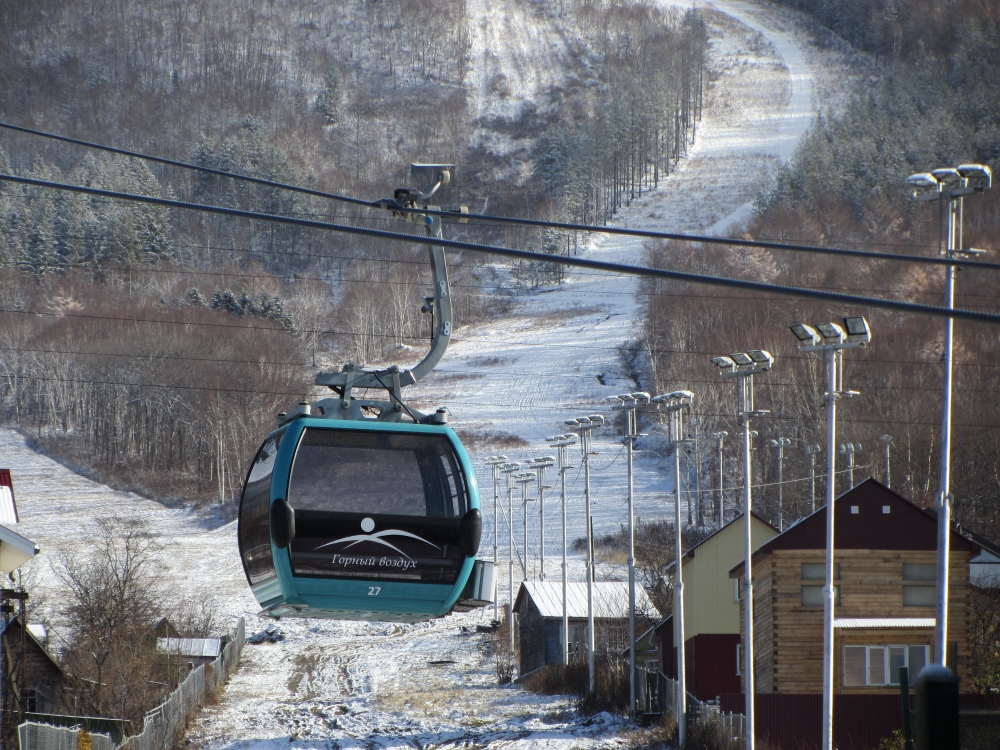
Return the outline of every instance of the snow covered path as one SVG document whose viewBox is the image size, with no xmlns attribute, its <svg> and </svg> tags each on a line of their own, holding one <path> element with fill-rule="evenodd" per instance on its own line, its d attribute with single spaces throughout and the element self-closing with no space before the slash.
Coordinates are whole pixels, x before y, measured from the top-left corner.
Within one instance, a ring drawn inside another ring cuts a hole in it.
<svg viewBox="0 0 1000 750">
<path fill-rule="evenodd" d="M 534 697 L 514 687 L 497 688 L 492 663 L 473 625 L 493 616 L 491 609 L 418 625 L 283 621 L 285 641 L 246 647 L 243 668 L 235 675 L 218 704 L 205 710 L 189 732 L 191 746 L 208 750 L 456 746 L 571 749 L 619 746 L 618 725 L 607 715 L 582 721 L 565 697 Z M 633 279 L 577 271 L 560 287 L 528 295 L 509 319 L 458 332 L 443 366 L 412 395 L 428 404 L 448 404 L 455 428 L 513 433 L 531 447 L 506 451 L 513 461 L 549 453 L 543 438 L 564 431 L 563 419 L 598 412 L 610 415 L 605 397 L 637 387 L 617 350 L 640 331 Z M 813 117 L 813 78 L 792 27 L 773 23 L 771 14 L 747 3 L 720 0 L 703 8 L 712 31 L 713 63 L 722 75 L 708 92 L 707 108 L 687 160 L 655 189 L 620 214 L 620 225 L 713 234 L 746 216 L 761 169 L 788 156 Z M 43 558 L 33 565 L 34 584 L 40 589 L 58 584 L 48 561 L 78 541 L 93 519 L 120 511 L 141 512 L 161 535 L 163 577 L 177 597 L 215 599 L 223 624 L 257 610 L 239 567 L 234 524 L 215 528 L 187 510 L 175 510 L 97 485 L 30 451 L 16 433 L 0 430 L 0 463 L 13 471 L 24 533 L 42 544 Z M 479 112 L 486 117 L 499 111 L 489 100 L 500 72 L 511 82 L 514 101 L 543 95 L 563 55 L 561 44 L 534 30 L 529 15 L 507 18 L 472 0 L 469 9 L 484 14 L 474 38 Z M 593 479 L 596 530 L 613 531 L 625 520 L 625 466 L 615 429 L 597 435 Z M 639 457 L 636 486 L 638 515 L 651 519 L 668 515 L 672 477 L 654 459 Z M 587 252 L 590 257 L 629 262 L 641 260 L 642 244 L 623 237 L 596 242 Z M 584 535 L 580 476 L 571 472 L 571 538 Z M 483 553 L 490 555 L 490 473 L 476 455 L 487 513 Z M 548 555 L 556 555 L 557 503 L 547 503 Z M 267 624 L 250 616 L 249 633 Z M 501 598 L 506 590 L 506 565 L 501 565 Z M 606 567 L 599 577 L 620 572 Z"/>
<path fill-rule="evenodd" d="M 600 412 L 610 418 L 607 397 L 637 388 L 618 348 L 640 334 L 635 278 L 573 270 L 562 285 L 526 296 L 512 317 L 458 332 L 443 363 L 414 392 L 426 405 L 448 404 L 453 426 L 467 431 L 507 431 L 530 443 L 530 448 L 504 451 L 512 461 L 553 453 L 544 438 L 567 430 L 562 420 Z M 706 113 L 687 158 L 674 173 L 620 214 L 618 225 L 675 232 L 718 233 L 749 215 L 758 175 L 771 163 L 789 157 L 813 118 L 812 76 L 793 35 L 755 18 L 759 10 L 742 2 L 718 2 L 707 14 L 712 31 L 713 65 L 723 74 L 707 94 Z M 626 520 L 626 471 L 619 431 L 609 428 L 595 434 L 595 448 L 601 454 L 592 461 L 595 531 L 612 531 Z M 636 514 L 648 520 L 669 514 L 674 481 L 664 465 L 641 454 L 636 462 Z M 604 237 L 586 252 L 587 257 L 629 263 L 641 262 L 643 241 L 625 237 Z M 569 474 L 571 538 L 585 535 L 579 471 Z M 491 500 L 490 469 L 478 464 L 483 496 Z M 546 529 L 557 529 L 558 503 L 546 503 Z M 547 555 L 558 552 L 556 534 L 547 534 Z"/>
</svg>

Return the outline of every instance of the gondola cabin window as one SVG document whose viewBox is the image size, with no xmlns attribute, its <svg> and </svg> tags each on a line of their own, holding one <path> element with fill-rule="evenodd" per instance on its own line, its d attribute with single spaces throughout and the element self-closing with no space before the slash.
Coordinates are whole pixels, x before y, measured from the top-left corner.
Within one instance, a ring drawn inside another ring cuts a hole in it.
<svg viewBox="0 0 1000 750">
<path fill-rule="evenodd" d="M 268 438 L 255 457 L 246 482 L 241 500 L 239 545 L 242 560 L 248 580 L 254 585 L 276 577 L 272 556 L 269 523 L 269 511 L 272 479 L 275 460 L 284 430 Z"/>
<path fill-rule="evenodd" d="M 464 479 L 450 443 L 444 435 L 305 429 L 293 463 L 288 501 L 298 514 L 299 510 L 453 518 L 460 518 L 468 508 L 468 497 Z"/>
<path fill-rule="evenodd" d="M 340 430 L 306 428 L 293 460 L 287 499 L 295 512 L 296 535 L 290 547 L 293 572 L 296 576 L 451 584 L 455 582 L 466 558 L 458 546 L 462 517 L 469 508 L 469 489 L 452 444 L 445 435 L 404 432 Z"/>
</svg>

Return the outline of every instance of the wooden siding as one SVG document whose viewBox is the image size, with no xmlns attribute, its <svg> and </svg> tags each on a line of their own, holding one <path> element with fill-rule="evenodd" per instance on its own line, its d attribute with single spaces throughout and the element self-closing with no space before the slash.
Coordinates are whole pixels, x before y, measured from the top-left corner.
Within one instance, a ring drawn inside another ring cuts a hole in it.
<svg viewBox="0 0 1000 750">
<path fill-rule="evenodd" d="M 685 600 L 685 636 L 691 638 L 703 634 L 738 634 L 740 630 L 740 604 L 736 601 L 733 580 L 729 578 L 729 570 L 744 558 L 744 526 L 742 517 L 730 523 L 695 548 L 691 557 L 684 560 L 683 569 Z M 778 531 L 754 516 L 751 528 L 754 549 L 758 548 L 776 536 Z"/>
<path fill-rule="evenodd" d="M 2 647 L 7 669 L 18 691 L 35 691 L 35 710 L 39 712 L 52 712 L 63 709 L 63 673 L 50 656 L 29 633 L 22 634 L 20 621 L 14 618 L 9 624 L 2 637 Z M 22 637 L 24 641 L 24 685 L 16 685 L 21 675 L 20 661 Z"/>
<path fill-rule="evenodd" d="M 520 675 L 524 675 L 545 665 L 545 634 L 544 621 L 531 599 L 527 596 L 526 601 L 517 615 L 520 652 Z"/>
<path fill-rule="evenodd" d="M 801 567 L 803 563 L 823 563 L 823 551 L 776 549 L 755 568 L 755 630 L 757 690 L 763 693 L 822 693 L 821 675 L 823 658 L 823 607 L 803 607 L 801 601 Z M 837 559 L 841 567 L 841 604 L 835 610 L 836 618 L 879 618 L 934 617 L 934 607 L 908 607 L 903 605 L 903 562 L 934 564 L 935 551 L 837 550 Z M 949 641 L 957 644 L 956 672 L 967 690 L 970 685 L 969 660 L 969 551 L 960 550 L 952 552 L 949 624 Z M 885 645 L 893 644 L 920 645 L 933 643 L 933 629 L 885 628 L 876 630 L 860 629 L 837 629 L 836 634 L 835 684 L 837 693 L 882 693 L 897 690 L 892 687 L 844 687 L 842 658 L 844 644 Z"/>
</svg>

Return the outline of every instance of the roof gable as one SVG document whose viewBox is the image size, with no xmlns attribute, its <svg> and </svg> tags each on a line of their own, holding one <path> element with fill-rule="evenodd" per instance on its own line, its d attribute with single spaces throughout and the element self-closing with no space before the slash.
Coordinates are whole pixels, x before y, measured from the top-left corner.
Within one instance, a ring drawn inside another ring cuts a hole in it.
<svg viewBox="0 0 1000 750">
<path fill-rule="evenodd" d="M 835 550 L 848 550 L 934 551 L 937 547 L 937 523 L 935 518 L 902 496 L 870 477 L 835 500 Z M 755 559 L 779 550 L 823 550 L 826 546 L 827 509 L 824 507 L 809 515 L 763 545 L 754 555 Z M 953 530 L 951 544 L 953 550 L 971 551 L 976 547 L 970 540 Z M 743 568 L 741 561 L 730 571 L 732 575 Z"/>
<path fill-rule="evenodd" d="M 529 599 L 543 618 L 562 617 L 562 581 L 525 581 L 520 584 L 513 611 L 522 612 Z M 628 583 L 621 581 L 604 582 L 593 582 L 594 617 L 601 619 L 628 618 L 629 607 Z M 578 619 L 587 618 L 587 582 L 568 582 L 567 587 L 567 617 Z M 642 585 L 636 585 L 635 591 L 636 611 L 654 616 L 658 615 Z"/>
<path fill-rule="evenodd" d="M 28 638 L 59 672 L 64 674 L 64 670 L 44 645 L 37 638 L 30 625 L 24 630 Z M 0 620 L 0 634 L 7 635 L 7 631 L 14 629 L 20 630 L 21 625 L 19 616 L 15 616 L 4 626 Z"/>
</svg>

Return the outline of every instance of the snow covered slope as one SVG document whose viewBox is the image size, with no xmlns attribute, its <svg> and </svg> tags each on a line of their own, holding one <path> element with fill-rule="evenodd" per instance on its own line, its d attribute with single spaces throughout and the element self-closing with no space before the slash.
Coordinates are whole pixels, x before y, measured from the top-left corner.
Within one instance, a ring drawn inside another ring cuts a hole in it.
<svg viewBox="0 0 1000 750">
<path fill-rule="evenodd" d="M 192 746 L 214 750 L 454 746 L 584 748 L 620 744 L 619 725 L 607 716 L 581 720 L 567 699 L 530 696 L 515 687 L 496 687 L 492 664 L 473 625 L 491 617 L 492 609 L 418 625 L 282 621 L 285 640 L 246 647 L 243 669 L 235 675 L 218 705 L 205 710 L 188 735 Z M 530 443 L 530 449 L 506 451 L 513 461 L 548 453 L 543 437 L 565 431 L 563 419 L 607 410 L 605 397 L 637 387 L 617 350 L 639 333 L 633 279 L 574 271 L 561 287 L 528 295 L 509 319 L 458 332 L 443 366 L 412 395 L 427 404 L 448 404 L 457 429 L 507 431 Z M 793 16 L 746 3 L 721 0 L 703 8 L 712 32 L 713 65 L 719 73 L 686 163 L 620 215 L 621 225 L 712 234 L 747 216 L 757 177 L 767 165 L 788 158 L 815 110 L 814 80 L 833 91 L 841 72 L 804 46 Z M 162 535 L 162 576 L 177 596 L 214 598 L 225 620 L 257 611 L 239 567 L 234 524 L 212 529 L 200 517 L 97 485 L 30 451 L 15 433 L 0 430 L 0 463 L 13 469 L 22 521 L 20 531 L 39 542 L 48 558 L 77 541 L 92 519 L 118 511 L 140 511 Z M 469 1 L 479 15 L 473 37 L 478 110 L 484 118 L 543 94 L 560 62 L 564 42 L 539 33 L 527 16 L 495 13 L 488 3 Z M 624 521 L 625 469 L 619 438 L 610 428 L 597 436 L 593 480 L 597 531 L 612 530 Z M 672 477 L 655 459 L 639 457 L 636 486 L 638 515 L 650 519 L 668 515 Z M 623 237 L 598 241 L 586 251 L 590 257 L 630 262 L 641 259 L 641 243 Z M 572 473 L 571 538 L 584 534 L 580 477 Z M 483 553 L 491 554 L 491 490 L 487 468 L 479 465 L 486 510 Z M 57 584 L 44 558 L 33 566 L 38 589 Z M 492 100 L 500 74 L 512 82 L 510 101 L 503 105 Z M 557 554 L 555 502 L 548 505 L 549 555 Z M 267 624 L 249 617 L 250 633 Z"/>
</svg>

